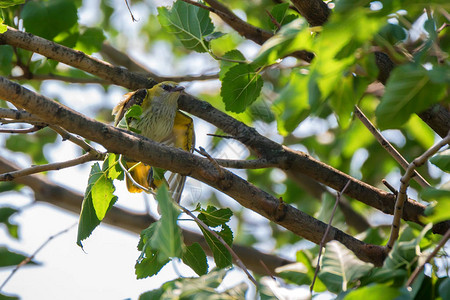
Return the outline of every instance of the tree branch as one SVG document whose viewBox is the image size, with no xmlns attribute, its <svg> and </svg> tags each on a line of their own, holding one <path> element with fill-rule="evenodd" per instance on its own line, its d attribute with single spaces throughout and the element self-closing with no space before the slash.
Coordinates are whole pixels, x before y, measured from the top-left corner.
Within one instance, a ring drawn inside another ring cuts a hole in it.
<svg viewBox="0 0 450 300">
<path fill-rule="evenodd" d="M 44 165 L 34 166 L 20 170 L 0 174 L 0 181 L 11 181 L 17 178 L 29 175 L 52 170 L 58 170 L 82 164 L 90 161 L 94 161 L 103 160 L 106 155 L 101 153 L 88 152 L 77 158 L 69 160 L 62 162 L 46 164 Z"/>
<path fill-rule="evenodd" d="M 25 177 L 17 178 L 15 182 L 28 186 L 34 191 L 36 201 L 49 203 L 58 207 L 72 212 L 78 215 L 80 212 L 83 195 L 60 186 L 50 181 L 44 175 L 31 175 Z M 261 275 L 269 275 L 274 273 L 276 268 L 294 262 L 279 257 L 261 252 L 250 247 L 234 244 L 232 248 L 249 269 Z M 147 214 L 133 213 L 116 207 L 112 207 L 105 217 L 102 222 L 137 234 L 157 220 Z M 197 241 L 207 253 L 211 256 L 212 252 L 202 235 L 182 228 L 183 240 L 189 245 Z M 20 168 L 1 156 L 0 158 L 0 173 L 17 171 Z M 269 273 L 259 261 L 261 259 L 268 268 L 270 272 Z"/>
<path fill-rule="evenodd" d="M 295 7 L 299 12 L 307 21 L 311 26 L 321 26 L 326 23 L 331 12 L 326 3 L 321 0 L 291 0 Z"/>
<path fill-rule="evenodd" d="M 355 179 L 327 165 L 320 162 L 304 153 L 292 150 L 276 143 L 259 134 L 252 128 L 247 126 L 215 108 L 205 101 L 201 101 L 190 95 L 182 94 L 179 100 L 179 108 L 184 110 L 216 126 L 237 139 L 260 155 L 269 158 L 280 156 L 282 161 L 279 168 L 298 174 L 303 174 L 336 190 L 341 190 L 350 178 L 352 182 L 347 190 L 347 195 L 364 203 L 389 214 L 394 214 L 394 206 L 395 196 L 387 193 Z M 79 52 L 35 36 L 8 27 L 7 31 L 0 35 L 0 43 L 6 43 L 29 50 L 39 51 L 38 53 L 68 64 L 102 78 L 107 79 L 114 83 L 131 89 L 146 88 L 151 87 L 156 83 L 140 75 L 129 72 L 124 69 L 116 67 L 86 55 L 79 55 Z M 423 214 L 425 207 L 417 202 L 407 200 L 404 208 L 403 219 L 421 224 L 419 216 Z M 444 234 L 450 226 L 450 221 L 433 225 L 433 232 Z M 78 54 L 79 60 L 74 59 Z M 68 59 L 63 55 L 68 54 Z"/>
<path fill-rule="evenodd" d="M 408 166 L 406 170 L 404 175 L 400 179 L 401 184 L 397 196 L 395 206 L 395 211 L 391 229 L 391 234 L 386 246 L 386 252 L 389 253 L 392 249 L 396 240 L 398 239 L 400 227 L 400 222 L 402 217 L 403 207 L 404 204 L 407 199 L 407 190 L 410 181 L 414 175 L 414 172 L 417 167 L 419 167 L 428 161 L 428 159 L 438 151 L 444 146 L 450 142 L 450 130 L 448 134 L 444 139 L 434 145 L 426 151 L 420 156 L 413 160 Z"/>
<path fill-rule="evenodd" d="M 326 229 L 326 224 L 294 208 L 279 201 L 279 199 L 263 191 L 225 169 L 218 170 L 218 167 L 207 159 L 199 157 L 185 151 L 160 144 L 135 134 L 94 120 L 84 116 L 48 98 L 38 95 L 19 85 L 0 76 L 0 97 L 23 107 L 39 117 L 44 118 L 49 122 L 65 128 L 103 146 L 110 152 L 119 153 L 152 166 L 163 168 L 183 175 L 192 177 L 205 183 L 225 193 L 237 201 L 243 206 L 252 210 L 298 235 L 318 244 Z M 378 266 L 382 264 L 384 257 L 383 247 L 374 245 L 368 245 L 333 227 L 330 231 L 330 238 L 340 242 L 353 252 L 363 261 L 371 262 Z M 348 187 L 352 189 L 352 184 Z"/>
</svg>

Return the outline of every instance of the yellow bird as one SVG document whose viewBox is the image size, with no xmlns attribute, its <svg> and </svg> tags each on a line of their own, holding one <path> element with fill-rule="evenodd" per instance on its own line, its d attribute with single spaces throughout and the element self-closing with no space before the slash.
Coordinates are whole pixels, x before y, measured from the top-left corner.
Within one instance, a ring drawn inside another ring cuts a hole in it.
<svg viewBox="0 0 450 300">
<path fill-rule="evenodd" d="M 129 109 L 134 105 L 139 105 L 142 109 L 141 115 L 137 117 L 128 117 L 125 121 L 126 127 L 136 130 L 142 135 L 157 142 L 170 146 L 180 148 L 186 151 L 193 152 L 195 141 L 195 137 L 192 118 L 178 110 L 178 99 L 184 87 L 178 85 L 174 82 L 166 81 L 158 84 L 149 89 L 142 89 L 126 94 L 124 100 L 119 103 L 113 110 L 113 115 L 115 115 L 115 126 L 119 125 Z M 148 189 L 155 189 L 159 187 L 164 180 L 156 178 L 152 167 L 139 162 L 127 161 L 126 165 L 132 178 L 140 185 Z M 167 181 L 171 193 L 174 200 L 179 203 L 186 179 L 186 177 L 175 173 L 171 173 Z M 137 186 L 126 175 L 126 181 L 128 190 L 133 193 L 142 192 L 142 189 Z"/>
</svg>

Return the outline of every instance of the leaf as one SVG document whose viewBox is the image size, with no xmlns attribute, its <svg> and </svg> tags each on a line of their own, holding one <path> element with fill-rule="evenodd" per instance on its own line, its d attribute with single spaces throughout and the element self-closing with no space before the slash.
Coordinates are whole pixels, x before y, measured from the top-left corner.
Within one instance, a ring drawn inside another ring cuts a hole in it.
<svg viewBox="0 0 450 300">
<path fill-rule="evenodd" d="M 324 193 L 322 199 L 321 203 L 321 207 L 316 216 L 317 219 L 325 223 L 328 223 L 331 217 L 331 215 L 336 199 L 332 194 L 328 193 Z M 342 212 L 339 208 L 337 208 L 331 225 L 338 228 L 342 230 L 346 230 L 346 225 L 345 218 Z"/>
<path fill-rule="evenodd" d="M 159 258 L 159 254 L 155 251 L 153 251 L 149 256 L 144 258 L 140 261 L 136 263 L 135 268 L 135 273 L 137 277 L 137 279 L 141 279 L 158 274 L 161 269 L 170 261 L 169 259 L 161 260 Z"/>
<path fill-rule="evenodd" d="M 182 257 L 182 248 L 181 231 L 177 224 L 177 221 L 180 211 L 173 203 L 166 186 L 162 185 L 158 190 L 156 197 L 161 211 L 161 217 L 157 224 L 153 235 L 149 242 L 151 247 L 159 252 L 158 261 L 162 262 L 169 258 L 178 257 Z"/>
<path fill-rule="evenodd" d="M 289 82 L 281 91 L 279 95 L 273 104 L 272 109 L 274 111 L 278 130 L 281 135 L 285 136 L 295 130 L 298 126 L 309 114 L 309 105 L 307 92 L 308 76 L 293 72 Z"/>
<path fill-rule="evenodd" d="M 25 3 L 25 0 L 1 0 L 0 3 L 0 8 L 6 8 L 8 7 L 17 5 Z"/>
<path fill-rule="evenodd" d="M 271 13 L 272 17 L 282 26 L 287 24 L 291 22 L 297 18 L 298 17 L 293 14 L 287 14 L 287 12 L 289 8 L 289 3 L 281 3 L 276 5 L 272 8 Z M 269 18 L 268 22 L 269 26 L 272 30 L 276 30 L 279 28 L 272 22 L 273 21 Z"/>
<path fill-rule="evenodd" d="M 1 17 L 0 19 L 0 34 L 1 34 L 7 31 L 7 25 L 3 23 L 4 21 Z"/>
<path fill-rule="evenodd" d="M 237 65 L 237 63 L 233 62 L 227 61 L 227 59 L 229 60 L 240 61 L 245 62 L 245 58 L 243 54 L 238 50 L 234 49 L 225 53 L 223 56 L 224 60 L 220 60 L 220 65 L 219 78 L 222 82 L 225 75 L 231 67 Z"/>
<path fill-rule="evenodd" d="M 396 299 L 401 293 L 400 288 L 391 287 L 387 285 L 376 284 L 374 285 L 361 287 L 357 289 L 352 291 L 346 295 L 344 299 L 347 300 L 373 299 L 379 299 L 392 300 Z"/>
<path fill-rule="evenodd" d="M 225 290 L 221 289 L 219 292 L 217 288 L 223 281 L 226 271 L 224 270 L 213 270 L 207 274 L 196 278 L 180 278 L 164 283 L 160 288 L 149 291 L 140 295 L 139 300 L 146 300 L 169 299 L 219 299 L 224 300 L 245 299 L 245 291 L 247 286 L 244 283 Z"/>
<path fill-rule="evenodd" d="M 170 33 L 175 34 L 185 47 L 188 49 L 194 50 L 198 52 L 204 52 L 208 51 L 208 43 L 204 38 L 214 32 L 214 26 L 209 16 L 209 11 L 199 7 L 177 0 L 170 10 L 165 7 L 158 7 L 158 18 L 162 26 L 166 28 Z"/>
<path fill-rule="evenodd" d="M 28 256 L 12 251 L 5 247 L 0 247 L 0 267 L 7 267 L 14 266 L 19 264 L 23 261 L 28 258 Z M 37 264 L 35 261 L 31 261 L 26 264 L 29 264 L 35 265 Z"/>
<path fill-rule="evenodd" d="M 420 253 L 420 248 L 419 246 L 421 241 L 425 235 L 432 227 L 432 223 L 428 223 L 422 230 L 419 234 L 414 233 L 413 229 L 411 227 L 407 227 L 402 233 L 387 257 L 384 262 L 383 267 L 393 270 L 398 269 L 408 269 L 412 263 Z"/>
<path fill-rule="evenodd" d="M 272 37 L 265 42 L 260 49 L 256 58 L 254 59 L 253 64 L 260 66 L 266 66 L 275 63 L 276 61 L 297 50 L 310 50 L 312 47 L 313 36 L 312 36 L 310 27 L 303 21 L 299 19 L 284 26 Z"/>
<path fill-rule="evenodd" d="M 331 292 L 338 293 L 342 291 L 346 291 L 351 287 L 352 283 L 365 275 L 373 269 L 373 265 L 369 263 L 365 263 L 361 261 L 349 250 L 337 242 L 335 241 L 331 241 L 326 246 L 325 253 L 323 257 L 321 270 L 318 276 Z"/>
<path fill-rule="evenodd" d="M 233 215 L 232 211 L 228 208 L 224 209 L 217 209 L 216 207 L 212 206 L 208 206 L 206 210 L 202 209 L 200 215 L 199 213 L 198 218 L 204 222 L 207 225 L 211 227 L 216 227 L 220 225 L 225 225 L 226 222 L 230 221 L 231 216 Z"/>
<path fill-rule="evenodd" d="M 450 279 L 448 276 L 445 280 L 440 283 L 439 288 L 439 295 L 440 295 L 442 299 L 450 299 Z"/>
<path fill-rule="evenodd" d="M 424 221 L 429 222 L 437 223 L 443 221 L 450 220 L 450 190 L 445 189 L 449 187 L 445 185 L 440 188 L 441 189 L 437 189 L 430 187 L 425 189 L 421 191 L 420 195 L 423 200 L 432 201 L 437 201 L 426 208 L 425 212 L 427 216 Z"/>
<path fill-rule="evenodd" d="M 203 228 L 202 226 L 198 225 L 204 235 L 205 239 L 213 253 L 214 260 L 218 268 L 224 268 L 230 266 L 232 263 L 231 255 L 226 247 L 212 234 L 208 231 Z M 227 244 L 231 246 L 233 237 L 232 233 L 229 227 L 225 225 L 220 232 L 214 231 L 222 237 Z"/>
<path fill-rule="evenodd" d="M 385 92 L 379 105 L 376 110 L 377 121 L 378 125 L 381 129 L 400 128 L 403 124 L 407 122 L 411 114 L 422 111 L 441 99 L 445 92 L 445 83 L 434 83 L 430 80 L 429 71 L 417 64 L 411 63 L 395 68 L 392 72 L 387 82 Z"/>
<path fill-rule="evenodd" d="M 18 212 L 20 211 L 12 207 L 8 207 L 6 206 L 4 207 L 0 207 L 0 225 L 1 223 L 6 226 L 11 237 L 18 239 L 18 225 L 15 224 L 10 221 L 11 217 Z"/>
<path fill-rule="evenodd" d="M 67 31 L 77 24 L 78 19 L 77 12 L 77 8 L 73 0 L 53 0 L 45 2 L 29 1 L 26 3 L 21 11 L 21 16 L 26 31 L 51 40 L 63 32 L 69 32 Z"/>
<path fill-rule="evenodd" d="M 242 112 L 258 98 L 263 85 L 263 81 L 260 75 L 258 74 L 253 66 L 248 64 L 240 64 L 230 68 L 225 75 L 222 82 L 221 93 L 226 110 L 238 113 Z"/>
<path fill-rule="evenodd" d="M 450 172 L 450 150 L 446 150 L 439 153 L 431 158 L 430 161 L 432 163 L 438 167 L 442 170 L 448 173 Z"/>
<path fill-rule="evenodd" d="M 124 172 L 118 162 L 118 161 L 120 157 L 121 156 L 113 153 L 108 153 L 107 157 L 105 160 L 107 173 L 107 177 L 112 180 L 118 179 L 119 180 L 123 180 L 124 178 Z"/>
<path fill-rule="evenodd" d="M 13 66 L 12 62 L 13 54 L 13 48 L 9 45 L 0 45 L 0 70 L 1 74 L 5 75 L 9 75 L 11 72 Z M 0 29 L 0 33 L 2 33 L 1 28 Z"/>
<path fill-rule="evenodd" d="M 98 226 L 105 215 L 111 208 L 117 200 L 117 197 L 112 194 L 114 190 L 111 179 L 106 178 L 106 172 L 100 169 L 99 163 L 95 163 L 91 168 L 91 171 L 89 176 L 88 183 L 83 201 L 78 228 L 77 244 L 82 247 L 81 241 L 89 237 L 93 230 Z"/>
<path fill-rule="evenodd" d="M 185 264 L 189 266 L 200 276 L 201 276 L 207 273 L 208 269 L 207 257 L 201 246 L 196 242 L 191 245 L 186 247 L 185 248 L 183 255 L 182 260 Z"/>
<path fill-rule="evenodd" d="M 87 28 L 79 35 L 75 48 L 86 53 L 87 54 L 91 54 L 95 52 L 99 52 L 101 49 L 103 42 L 106 38 L 104 34 L 102 29 L 98 28 Z"/>
</svg>

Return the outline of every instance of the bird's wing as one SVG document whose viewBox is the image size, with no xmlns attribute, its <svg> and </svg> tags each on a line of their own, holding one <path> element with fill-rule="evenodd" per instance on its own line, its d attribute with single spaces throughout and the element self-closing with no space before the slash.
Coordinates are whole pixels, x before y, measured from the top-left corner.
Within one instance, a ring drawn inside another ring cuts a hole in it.
<svg viewBox="0 0 450 300">
<path fill-rule="evenodd" d="M 117 105 L 113 108 L 112 113 L 114 116 L 115 114 L 115 119 L 114 126 L 117 126 L 124 116 L 127 110 L 134 105 L 141 105 L 143 101 L 147 96 L 148 94 L 148 90 L 146 89 L 139 89 L 139 90 L 131 92 L 125 94 L 123 100 Z"/>
<path fill-rule="evenodd" d="M 177 111 L 174 122 L 172 133 L 168 138 L 162 141 L 163 144 L 174 147 L 182 149 L 189 152 L 193 152 L 195 145 L 195 134 L 193 126 L 193 119 L 187 115 L 179 111 Z M 179 174 L 170 172 L 167 182 L 169 186 L 169 190 L 172 194 L 172 198 L 178 203 L 180 202 L 181 196 L 185 185 L 186 177 Z"/>
</svg>

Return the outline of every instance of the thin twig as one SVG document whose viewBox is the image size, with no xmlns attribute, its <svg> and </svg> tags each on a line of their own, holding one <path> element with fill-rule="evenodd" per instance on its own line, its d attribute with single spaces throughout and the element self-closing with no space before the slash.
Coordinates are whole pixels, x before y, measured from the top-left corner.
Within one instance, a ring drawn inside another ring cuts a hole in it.
<svg viewBox="0 0 450 300">
<path fill-rule="evenodd" d="M 133 22 L 137 22 L 137 20 L 134 16 L 129 5 L 128 0 L 125 0 L 126 5 L 129 12 L 131 16 Z"/>
<path fill-rule="evenodd" d="M 84 139 L 78 137 L 70 133 L 61 127 L 52 125 L 49 125 L 49 129 L 50 128 L 56 132 L 62 137 L 63 141 L 67 140 L 77 145 L 82 148 L 82 149 L 88 153 L 95 153 L 100 154 L 100 152 L 87 143 Z"/>
<path fill-rule="evenodd" d="M 407 168 L 405 173 L 400 180 L 401 184 L 398 192 L 394 209 L 394 216 L 391 229 L 391 234 L 388 242 L 385 248 L 385 252 L 388 253 L 392 250 L 393 246 L 399 235 L 400 225 L 401 218 L 402 218 L 404 202 L 407 200 L 407 196 L 406 192 L 409 184 L 409 182 L 414 175 L 414 170 L 422 165 L 433 155 L 441 148 L 450 142 L 450 130 L 446 137 L 423 153 L 422 155 L 413 160 L 413 161 Z"/>
<path fill-rule="evenodd" d="M 219 173 L 220 178 L 224 178 L 224 174 L 222 169 L 221 167 L 215 159 L 211 157 L 211 156 L 203 147 L 199 147 L 199 149 L 194 149 L 195 151 L 204 156 L 214 165 Z"/>
<path fill-rule="evenodd" d="M 2 289 L 18 270 L 20 268 L 28 263 L 33 260 L 36 255 L 52 240 L 57 237 L 67 232 L 78 224 L 74 223 L 74 224 L 67 228 L 54 235 L 50 236 L 32 255 L 26 258 L 21 262 L 13 269 L 11 273 L 5 280 L 0 287 L 0 292 Z"/>
<path fill-rule="evenodd" d="M 358 106 L 355 106 L 354 111 L 356 115 L 360 120 L 372 134 L 386 151 L 406 170 L 410 164 L 406 160 L 384 137 L 375 127 L 359 108 Z M 422 187 L 428 187 L 431 185 L 416 171 L 414 171 L 414 178 L 418 184 Z"/>
<path fill-rule="evenodd" d="M 312 293 L 313 289 L 318 273 L 320 269 L 320 261 L 322 253 L 322 251 L 327 241 L 326 240 L 329 231 L 331 227 L 331 224 L 333 219 L 339 202 L 342 195 L 346 190 L 351 182 L 350 180 L 349 180 L 340 192 L 337 193 L 336 198 L 335 204 L 332 211 L 326 230 L 323 236 L 319 246 L 319 252 L 318 256 L 317 263 L 314 275 L 310 288 L 310 292 Z"/>
<path fill-rule="evenodd" d="M 267 14 L 270 18 L 272 23 L 276 26 L 278 30 L 281 28 L 281 25 L 271 13 L 266 9 L 267 10 L 265 10 Z"/>
<path fill-rule="evenodd" d="M 388 182 L 386 181 L 388 180 L 382 179 L 382 183 L 395 195 L 399 194 L 398 193 L 398 191 Z"/>
<path fill-rule="evenodd" d="M 435 257 L 438 252 L 445 244 L 449 239 L 450 237 L 450 228 L 445 234 L 437 246 L 430 254 L 423 263 L 418 266 L 417 267 L 411 275 L 406 283 L 407 287 L 412 285 L 412 284 L 419 274 L 424 268 L 425 264 L 429 262 L 433 257 Z"/>
<path fill-rule="evenodd" d="M 122 154 L 119 155 L 119 159 L 118 161 L 120 166 L 126 175 L 128 179 L 132 182 L 133 185 L 144 191 L 153 195 L 156 195 L 152 190 L 145 187 L 136 182 L 134 178 L 132 176 L 127 168 L 123 165 L 122 160 Z M 140 164 L 141 162 L 137 163 Z"/>
<path fill-rule="evenodd" d="M 40 130 L 45 127 L 43 126 L 35 125 L 32 127 L 28 128 L 24 128 L 12 129 L 14 128 L 8 129 L 0 129 L 0 133 L 14 133 L 23 134 L 32 133 Z"/>
<path fill-rule="evenodd" d="M 0 174 L 0 181 L 11 181 L 19 177 L 25 176 L 46 171 L 57 170 L 70 167 L 91 161 L 104 159 L 105 154 L 99 153 L 93 153 L 89 152 L 77 158 L 62 162 L 46 164 L 45 165 L 33 166 L 32 167 L 16 171 Z"/>
<path fill-rule="evenodd" d="M 248 270 L 239 257 L 229 245 L 223 239 L 223 238 L 214 231 L 209 228 L 205 223 L 198 218 L 190 211 L 184 207 L 177 203 L 177 204 L 183 211 L 185 213 L 195 220 L 196 223 L 198 224 L 207 231 L 220 241 L 220 242 L 230 253 L 233 257 L 237 264 L 246 274 L 250 281 L 251 281 L 257 288 L 258 284 L 254 277 L 250 274 Z"/>
<path fill-rule="evenodd" d="M 224 16 L 229 18 L 230 16 L 224 12 L 216 9 L 212 7 L 208 6 L 205 5 L 199 2 L 188 0 L 181 0 L 184 2 L 201 8 L 207 10 L 220 16 Z"/>
</svg>

